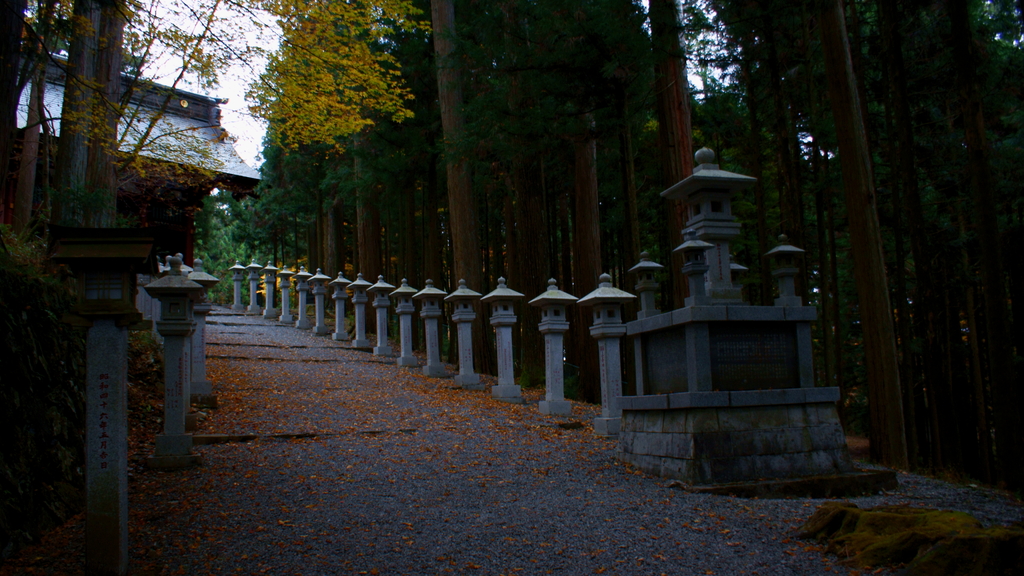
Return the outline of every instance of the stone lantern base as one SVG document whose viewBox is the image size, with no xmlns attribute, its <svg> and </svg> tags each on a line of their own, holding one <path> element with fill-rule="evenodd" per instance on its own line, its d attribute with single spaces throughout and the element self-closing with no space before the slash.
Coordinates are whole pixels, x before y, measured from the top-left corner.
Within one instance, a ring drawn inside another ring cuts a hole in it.
<svg viewBox="0 0 1024 576">
<path fill-rule="evenodd" d="M 571 402 L 563 400 L 559 401 L 539 401 L 539 409 L 540 413 L 548 415 L 571 415 Z"/>
<path fill-rule="evenodd" d="M 462 375 L 462 374 L 454 376 L 454 381 L 465 390 L 484 390 L 486 386 L 482 383 L 481 383 L 479 375 L 474 373 L 475 374 Z"/>
<path fill-rule="evenodd" d="M 524 403 L 520 386 L 516 384 L 500 384 L 491 387 L 491 396 L 496 400 L 511 403 L 521 404 Z"/>
</svg>

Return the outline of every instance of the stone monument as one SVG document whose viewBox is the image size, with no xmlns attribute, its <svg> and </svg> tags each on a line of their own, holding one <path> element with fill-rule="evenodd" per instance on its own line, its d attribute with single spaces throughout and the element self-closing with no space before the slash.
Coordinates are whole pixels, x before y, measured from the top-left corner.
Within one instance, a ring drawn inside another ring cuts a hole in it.
<svg viewBox="0 0 1024 576">
<path fill-rule="evenodd" d="M 308 330 L 313 326 L 307 317 L 308 295 L 309 287 L 308 280 L 314 276 L 308 273 L 304 266 L 300 266 L 300 271 L 293 276 L 293 279 L 296 283 L 297 299 L 297 309 L 295 327 L 302 330 Z"/>
<path fill-rule="evenodd" d="M 245 275 L 246 267 L 242 266 L 239 261 L 236 260 L 235 265 L 230 268 L 233 273 L 233 277 L 232 277 L 234 285 L 232 310 L 237 311 L 245 311 L 245 306 L 242 302 L 242 284 L 245 279 Z"/>
<path fill-rule="evenodd" d="M 263 319 L 272 320 L 276 318 L 280 315 L 281 311 L 274 308 L 274 294 L 277 289 L 277 274 L 280 270 L 274 266 L 272 261 L 268 261 L 267 265 L 261 270 L 264 277 L 265 301 L 266 305 L 263 314 Z"/>
<path fill-rule="evenodd" d="M 290 298 L 291 278 L 296 274 L 286 267 L 277 272 L 277 276 L 279 280 L 281 295 L 281 307 L 280 316 L 277 321 L 282 324 L 293 325 L 295 320 L 290 310 Z"/>
<path fill-rule="evenodd" d="M 259 315 L 262 311 L 258 301 L 258 290 L 260 278 L 260 274 L 262 267 L 256 261 L 254 257 L 250 264 L 246 268 L 249 272 L 248 276 L 250 292 L 250 303 L 246 311 L 247 314 Z"/>
<path fill-rule="evenodd" d="M 316 274 L 308 280 L 312 285 L 312 292 L 314 296 L 315 323 L 313 329 L 313 333 L 317 335 L 326 335 L 330 333 L 325 321 L 326 291 L 326 283 L 332 279 L 328 276 L 323 274 L 318 267 Z"/>
<path fill-rule="evenodd" d="M 837 388 L 814 387 L 810 325 L 817 313 L 792 293 L 788 279 L 797 272 L 792 258 L 800 251 L 784 243 L 769 254 L 780 258 L 780 297 L 773 306 L 751 306 L 740 301 L 740 289 L 732 284 L 729 242 L 739 231 L 730 207 L 733 193 L 752 184 L 755 179 L 718 169 L 711 151 L 704 148 L 695 155 L 698 165 L 692 175 L 662 193 L 663 197 L 682 200 L 690 209 L 684 242 L 677 250 L 683 252 L 690 293 L 683 308 L 627 323 L 627 334 L 638 342 L 638 388 L 644 394 L 620 399 L 622 422 L 617 457 L 651 473 L 701 485 L 841 474 L 853 471 L 843 433 L 836 414 Z"/>
</svg>

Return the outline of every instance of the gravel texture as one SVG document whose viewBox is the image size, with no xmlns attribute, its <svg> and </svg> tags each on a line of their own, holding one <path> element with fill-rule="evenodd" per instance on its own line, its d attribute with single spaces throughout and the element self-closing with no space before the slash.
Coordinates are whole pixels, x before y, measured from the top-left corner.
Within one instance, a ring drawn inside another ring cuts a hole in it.
<svg viewBox="0 0 1024 576">
<path fill-rule="evenodd" d="M 541 391 L 525 391 L 526 405 L 510 405 L 491 400 L 488 393 L 460 390 L 451 379 L 432 379 L 322 337 L 218 308 L 208 319 L 208 370 L 221 406 L 201 421 L 199 433 L 257 434 L 255 441 L 196 447 L 206 461 L 199 469 L 171 472 L 135 472 L 131 497 L 133 566 L 139 574 L 567 574 L 846 574 L 849 570 L 811 543 L 796 539 L 793 532 L 815 511 L 821 500 L 758 500 L 694 494 L 669 487 L 669 481 L 643 474 L 613 459 L 615 442 L 595 437 L 588 421 L 599 413 L 597 407 L 574 402 L 572 416 L 553 418 L 537 412 Z M 852 500 L 860 507 L 899 504 L 967 511 L 989 525 L 1024 520 L 1024 507 L 1001 492 L 955 485 L 915 475 L 901 474 L 898 492 Z M 562 429 L 557 423 L 582 422 L 582 429 Z M 282 434 L 314 435 L 300 438 L 280 438 Z"/>
</svg>

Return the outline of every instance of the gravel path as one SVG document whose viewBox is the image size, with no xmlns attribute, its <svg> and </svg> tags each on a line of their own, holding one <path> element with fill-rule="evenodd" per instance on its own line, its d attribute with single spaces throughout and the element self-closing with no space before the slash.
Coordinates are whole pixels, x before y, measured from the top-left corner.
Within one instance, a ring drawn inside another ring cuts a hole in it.
<svg viewBox="0 0 1024 576">
<path fill-rule="evenodd" d="M 574 416 L 556 419 L 537 412 L 540 391 L 527 391 L 525 406 L 493 402 L 486 393 L 458 390 L 451 379 L 431 379 L 320 337 L 218 308 L 208 322 L 208 370 L 222 406 L 201 422 L 199 433 L 257 434 L 255 441 L 196 447 L 206 460 L 202 468 L 175 472 L 142 472 L 132 493 L 133 529 L 131 547 L 136 573 L 183 574 L 620 574 L 624 575 L 751 574 L 771 575 L 849 573 L 817 547 L 794 538 L 794 532 L 820 504 L 820 500 L 762 500 L 691 494 L 668 486 L 666 480 L 645 475 L 613 460 L 614 442 L 595 437 L 588 421 L 598 413 L 594 406 L 573 403 Z M 1024 519 L 1024 507 L 999 492 L 958 486 L 914 475 L 901 475 L 899 492 L 854 500 L 860 507 L 899 503 L 967 511 L 987 523 L 1005 524 Z M 563 429 L 557 422 L 582 422 L 583 428 Z"/>
</svg>

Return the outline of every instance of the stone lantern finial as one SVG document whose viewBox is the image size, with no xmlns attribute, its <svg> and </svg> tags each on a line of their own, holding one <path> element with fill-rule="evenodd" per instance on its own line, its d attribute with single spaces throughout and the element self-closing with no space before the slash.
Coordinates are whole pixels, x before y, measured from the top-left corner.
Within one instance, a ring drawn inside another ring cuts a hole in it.
<svg viewBox="0 0 1024 576">
<path fill-rule="evenodd" d="M 715 160 L 715 152 L 711 149 L 707 147 L 703 147 L 695 153 L 694 158 L 698 165 L 709 164 L 713 164 Z"/>
</svg>

